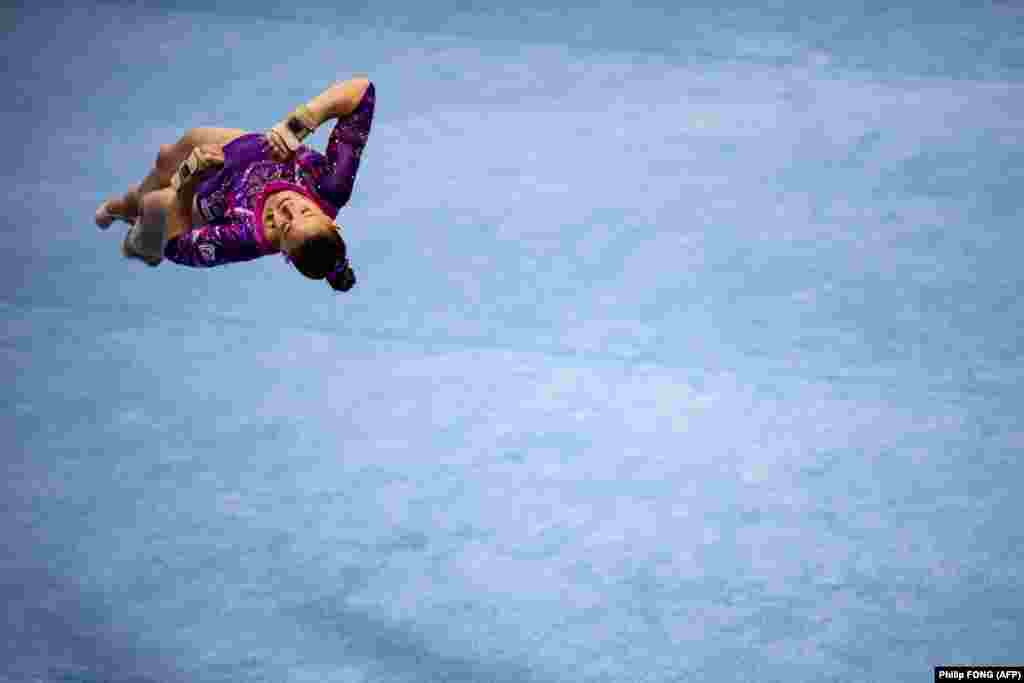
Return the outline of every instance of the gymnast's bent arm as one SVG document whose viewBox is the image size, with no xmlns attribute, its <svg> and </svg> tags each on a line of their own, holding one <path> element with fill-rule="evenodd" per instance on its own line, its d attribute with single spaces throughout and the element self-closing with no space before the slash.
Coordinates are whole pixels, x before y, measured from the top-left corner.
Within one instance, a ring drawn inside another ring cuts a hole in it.
<svg viewBox="0 0 1024 683">
<path fill-rule="evenodd" d="M 306 105 L 315 118 L 318 126 L 328 120 L 345 116 L 352 113 L 359 104 L 370 83 L 367 78 L 354 78 L 332 85 L 312 100 Z"/>
<path fill-rule="evenodd" d="M 285 119 L 270 130 L 267 135 L 275 160 L 282 161 L 293 155 L 299 144 L 318 127 L 328 120 L 346 116 L 352 113 L 358 106 L 370 85 L 370 81 L 365 78 L 355 78 L 333 84 L 308 102 L 295 108 Z"/>
<path fill-rule="evenodd" d="M 197 146 L 181 165 L 172 180 L 172 186 L 175 191 L 167 209 L 167 226 L 166 239 L 169 240 L 182 234 L 193 228 L 195 224 L 192 208 L 197 188 L 203 177 L 224 164 L 223 146 L 214 144 Z"/>
</svg>

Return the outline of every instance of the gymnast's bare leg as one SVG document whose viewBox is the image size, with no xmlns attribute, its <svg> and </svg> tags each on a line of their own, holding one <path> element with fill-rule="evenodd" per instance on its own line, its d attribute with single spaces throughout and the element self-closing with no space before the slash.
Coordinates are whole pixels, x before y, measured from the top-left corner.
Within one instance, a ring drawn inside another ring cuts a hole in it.
<svg viewBox="0 0 1024 683">
<path fill-rule="evenodd" d="M 139 218 L 143 208 L 143 198 L 149 193 L 169 187 L 174 173 L 195 147 L 208 144 L 225 145 L 247 132 L 239 129 L 226 128 L 202 127 L 190 129 L 176 143 L 161 145 L 154 166 L 140 183 L 132 186 L 123 194 L 104 201 L 96 212 L 95 221 L 98 227 L 106 230 L 116 219 L 132 223 Z"/>
</svg>

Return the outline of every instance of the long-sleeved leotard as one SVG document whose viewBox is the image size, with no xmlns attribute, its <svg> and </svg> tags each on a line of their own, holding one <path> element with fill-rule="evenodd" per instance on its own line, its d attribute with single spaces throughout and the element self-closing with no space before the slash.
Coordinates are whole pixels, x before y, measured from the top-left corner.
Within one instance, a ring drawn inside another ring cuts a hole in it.
<svg viewBox="0 0 1024 683">
<path fill-rule="evenodd" d="M 200 182 L 196 192 L 195 209 L 208 222 L 168 241 L 163 252 L 166 259 L 179 264 L 194 267 L 211 267 L 255 259 L 278 251 L 265 237 L 262 215 L 263 204 L 270 193 L 285 189 L 297 191 L 313 199 L 333 220 L 350 198 L 363 151 L 371 129 L 375 100 L 375 86 L 371 82 L 357 107 L 350 115 L 339 118 L 329 138 L 326 155 L 303 145 L 289 162 L 279 163 L 272 159 L 269 144 L 263 134 L 245 134 L 224 147 L 224 165 L 214 174 Z"/>
</svg>

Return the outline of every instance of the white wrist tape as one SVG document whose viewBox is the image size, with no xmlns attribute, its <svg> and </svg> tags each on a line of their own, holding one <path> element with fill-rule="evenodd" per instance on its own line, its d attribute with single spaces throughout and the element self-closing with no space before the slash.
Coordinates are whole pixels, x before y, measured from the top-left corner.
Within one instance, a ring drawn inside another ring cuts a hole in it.
<svg viewBox="0 0 1024 683">
<path fill-rule="evenodd" d="M 188 157 L 180 164 L 171 181 L 173 187 L 176 191 L 191 178 L 205 170 L 209 165 L 202 162 L 198 154 L 198 150 L 194 148 Z"/>
<path fill-rule="evenodd" d="M 283 120 L 272 128 L 280 137 L 290 151 L 295 152 L 301 144 L 304 139 L 315 131 L 315 119 L 306 105 L 300 105 Z"/>
</svg>

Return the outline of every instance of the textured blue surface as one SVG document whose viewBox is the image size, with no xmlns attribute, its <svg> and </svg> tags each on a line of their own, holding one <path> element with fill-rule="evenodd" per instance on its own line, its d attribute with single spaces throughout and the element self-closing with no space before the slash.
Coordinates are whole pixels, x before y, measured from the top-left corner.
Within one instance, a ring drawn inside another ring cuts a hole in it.
<svg viewBox="0 0 1024 683">
<path fill-rule="evenodd" d="M 409 11 L 401 2 L 291 10 L 193 1 L 167 11 L 155 2 L 2 10 L 5 93 L 0 118 L 7 133 L 0 347 L 4 385 L 0 586 L 0 681 L 411 682 L 930 681 L 934 665 L 1024 662 L 1021 510 L 1024 380 L 1021 174 L 1024 168 L 1024 14 L 1016 2 L 987 2 L 970 9 L 852 3 L 842 17 L 815 2 L 662 9 L 616 1 L 597 8 L 438 3 Z M 100 200 L 142 178 L 160 146 L 199 124 L 263 130 L 333 80 L 367 72 L 378 83 L 378 114 L 351 205 L 340 216 L 361 284 L 337 297 L 274 258 L 207 271 L 123 262 L 117 250 L 122 228 L 99 234 L 91 217 Z"/>
</svg>

